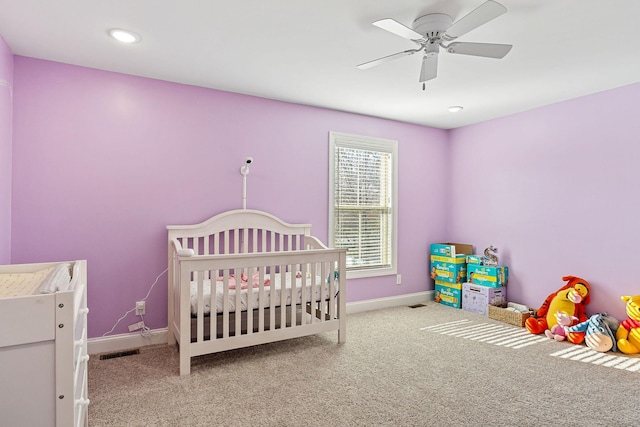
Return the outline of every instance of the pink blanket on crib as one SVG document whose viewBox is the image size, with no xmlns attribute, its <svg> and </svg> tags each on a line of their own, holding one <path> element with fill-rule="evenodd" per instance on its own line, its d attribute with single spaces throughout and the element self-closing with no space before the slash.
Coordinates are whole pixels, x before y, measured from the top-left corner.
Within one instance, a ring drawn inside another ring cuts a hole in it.
<svg viewBox="0 0 640 427">
<path fill-rule="evenodd" d="M 248 289 L 248 276 L 242 272 L 241 277 L 241 289 Z M 228 281 L 229 285 L 229 289 L 236 289 L 236 279 L 234 274 L 230 274 Z M 252 277 L 252 287 L 255 288 L 259 287 L 259 272 L 255 272 Z M 264 286 L 269 286 L 270 282 L 270 279 L 264 279 Z M 222 281 L 225 279 L 222 277 L 218 277 L 216 281 Z"/>
</svg>

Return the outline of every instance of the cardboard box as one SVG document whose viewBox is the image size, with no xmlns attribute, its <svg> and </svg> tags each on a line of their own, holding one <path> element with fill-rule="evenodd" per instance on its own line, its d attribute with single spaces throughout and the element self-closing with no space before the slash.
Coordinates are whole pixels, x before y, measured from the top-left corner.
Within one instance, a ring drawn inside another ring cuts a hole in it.
<svg viewBox="0 0 640 427">
<path fill-rule="evenodd" d="M 432 279 L 450 283 L 461 283 L 466 281 L 467 273 L 466 255 L 462 254 L 455 257 L 448 257 L 433 255 L 431 255 L 431 267 L 430 274 Z"/>
<path fill-rule="evenodd" d="M 483 263 L 483 257 L 479 255 L 467 255 L 466 258 L 466 262 L 469 264 L 475 264 L 482 265 Z"/>
<path fill-rule="evenodd" d="M 462 285 L 458 283 L 450 283 L 446 282 L 436 281 L 435 284 L 435 301 L 441 304 L 449 306 L 455 308 L 461 308 L 461 291 Z"/>
<path fill-rule="evenodd" d="M 468 264 L 467 271 L 467 278 L 470 283 L 493 287 L 497 287 L 506 286 L 508 283 L 508 267 L 504 266 L 496 266 L 496 267 L 473 264 Z"/>
<path fill-rule="evenodd" d="M 468 255 L 473 254 L 473 249 L 472 245 L 468 244 L 454 243 L 434 243 L 430 245 L 430 254 L 438 256 L 450 257 L 454 258 L 458 255 L 463 254 Z"/>
<path fill-rule="evenodd" d="M 459 254 L 454 257 L 448 257 L 436 255 L 430 255 L 430 259 L 432 262 L 441 262 L 459 264 L 466 264 L 467 262 L 467 255 L 463 254 Z"/>
<path fill-rule="evenodd" d="M 487 316 L 488 314 L 489 306 L 497 306 L 506 303 L 506 288 L 502 287 L 491 287 L 469 283 L 464 283 L 462 286 L 462 309 L 468 311 Z"/>
</svg>

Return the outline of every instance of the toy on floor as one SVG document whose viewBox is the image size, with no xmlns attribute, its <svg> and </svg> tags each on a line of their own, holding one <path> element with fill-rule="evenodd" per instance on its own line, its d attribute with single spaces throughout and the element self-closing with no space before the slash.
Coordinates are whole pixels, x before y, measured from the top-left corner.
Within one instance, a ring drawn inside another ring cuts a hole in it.
<svg viewBox="0 0 640 427">
<path fill-rule="evenodd" d="M 628 318 L 620 323 L 620 327 L 617 329 L 616 336 L 618 348 L 620 351 L 626 354 L 633 354 L 640 353 L 640 295 L 634 296 L 624 296 L 620 298 L 626 302 L 626 311 Z"/>
<path fill-rule="evenodd" d="M 578 277 L 572 276 L 566 276 L 561 279 L 568 282 L 564 286 L 554 293 L 549 295 L 537 311 L 536 317 L 529 317 L 524 324 L 529 332 L 536 335 L 541 334 L 546 330 L 551 328 L 558 323 L 555 314 L 559 311 L 578 318 L 577 322 L 582 322 L 588 320 L 585 311 L 585 306 L 589 304 L 590 300 L 590 286 L 588 282 Z M 567 341 L 576 344 L 583 343 L 585 332 L 570 332 L 567 336 Z"/>
<path fill-rule="evenodd" d="M 570 327 L 567 330 L 568 333 L 575 332 L 584 332 L 585 336 L 584 341 L 587 347 L 599 352 L 617 351 L 617 346 L 615 332 L 619 327 L 620 323 L 618 320 L 606 313 L 599 313 L 593 315 L 585 321 Z"/>
<path fill-rule="evenodd" d="M 550 329 L 545 330 L 545 334 L 548 338 L 553 339 L 557 341 L 562 341 L 566 339 L 567 333 L 566 328 L 570 326 L 575 321 L 579 319 L 577 317 L 568 315 L 569 314 L 559 311 L 555 314 L 556 318 L 557 324 L 553 325 Z"/>
</svg>

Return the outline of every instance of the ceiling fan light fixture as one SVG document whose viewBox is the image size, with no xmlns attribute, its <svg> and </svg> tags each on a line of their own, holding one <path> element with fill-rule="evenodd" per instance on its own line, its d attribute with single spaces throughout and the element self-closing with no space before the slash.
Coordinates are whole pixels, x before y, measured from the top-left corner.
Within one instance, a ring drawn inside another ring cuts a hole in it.
<svg viewBox="0 0 640 427">
<path fill-rule="evenodd" d="M 126 30 L 114 28 L 109 30 L 108 32 L 111 37 L 123 43 L 132 44 L 130 43 L 135 43 L 140 41 L 140 36 L 133 32 Z"/>
<path fill-rule="evenodd" d="M 410 40 L 418 45 L 417 49 L 409 50 L 390 55 L 358 65 L 358 69 L 366 69 L 411 54 L 423 51 L 424 55 L 419 81 L 423 83 L 437 76 L 437 57 L 441 47 L 445 53 L 458 54 L 489 58 L 501 59 L 511 50 L 512 45 L 504 44 L 486 43 L 452 42 L 457 38 L 489 22 L 508 11 L 506 7 L 493 0 L 487 0 L 482 4 L 453 23 L 452 16 L 441 13 L 432 13 L 421 16 L 414 20 L 410 28 L 391 18 L 387 18 L 374 22 L 373 25 L 406 39 Z"/>
<path fill-rule="evenodd" d="M 450 106 L 449 108 L 448 106 L 448 111 L 452 113 L 455 113 L 463 110 L 464 108 L 461 106 Z"/>
</svg>

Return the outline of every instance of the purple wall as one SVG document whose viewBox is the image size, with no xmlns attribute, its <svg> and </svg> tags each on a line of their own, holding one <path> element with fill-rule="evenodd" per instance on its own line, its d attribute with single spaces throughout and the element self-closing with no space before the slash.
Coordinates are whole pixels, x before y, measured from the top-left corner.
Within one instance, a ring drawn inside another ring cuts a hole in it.
<svg viewBox="0 0 640 427">
<path fill-rule="evenodd" d="M 548 295 L 563 285 L 562 275 L 574 275 L 584 278 L 592 285 L 592 298 L 587 310 L 589 314 L 606 311 L 620 319 L 626 318 L 620 296 L 640 294 L 636 262 L 636 245 L 640 239 L 638 211 L 640 207 L 636 187 L 640 179 L 640 146 L 638 139 L 640 128 L 636 106 L 640 98 L 640 83 L 456 130 L 450 131 L 451 153 L 452 209 L 449 216 L 448 234 L 452 240 L 473 243 L 479 251 L 491 244 L 499 248 L 502 262 L 510 267 L 509 299 L 538 307 Z"/>
<path fill-rule="evenodd" d="M 248 208 L 266 210 L 290 222 L 312 222 L 314 234 L 326 242 L 328 206 L 328 131 L 337 131 L 399 140 L 399 273 L 403 275 L 403 285 L 396 285 L 394 276 L 349 281 L 349 302 L 426 291 L 434 287 L 428 277 L 426 255 L 429 242 L 445 239 L 445 188 L 440 184 L 447 171 L 447 132 L 392 121 L 112 73 L 22 57 L 15 57 L 14 95 L 12 263 L 83 259 L 89 260 L 89 337 L 99 336 L 110 329 L 117 319 L 144 297 L 157 275 L 166 267 L 166 225 L 196 223 L 225 210 L 241 208 L 241 176 L 239 169 L 247 155 L 255 158 L 248 180 Z M 152 328 L 166 327 L 166 274 L 155 287 L 147 303 L 147 325 Z M 131 315 L 113 333 L 122 333 L 136 319 Z"/>
<path fill-rule="evenodd" d="M 241 207 L 241 164 L 248 154 L 256 159 L 248 179 L 248 208 L 264 209 L 290 222 L 311 222 L 318 237 L 327 240 L 328 131 L 338 131 L 399 140 L 399 273 L 403 275 L 403 286 L 395 285 L 395 277 L 353 280 L 349 284 L 349 302 L 432 290 L 433 282 L 428 279 L 426 253 L 430 242 L 449 240 L 472 243 L 478 251 L 491 244 L 500 248 L 501 261 L 510 267 L 509 299 L 535 306 L 563 284 L 562 275 L 580 275 L 593 285 L 593 297 L 588 313 L 607 311 L 620 319 L 625 317 L 620 295 L 639 293 L 632 255 L 638 233 L 634 187 L 640 172 L 634 163 L 640 156 L 636 135 L 640 134 L 640 122 L 632 117 L 634 104 L 640 97 L 640 85 L 634 85 L 447 132 L 380 119 L 14 56 L 0 39 L 0 81 L 14 82 L 13 104 L 0 96 L 0 207 L 0 261 L 14 263 L 89 259 L 90 337 L 101 336 L 148 291 L 156 276 L 166 267 L 166 225 L 199 222 L 218 212 Z M 163 275 L 148 300 L 146 322 L 152 328 L 166 327 L 166 279 Z M 136 319 L 130 315 L 113 333 L 122 333 Z"/>
<path fill-rule="evenodd" d="M 13 54 L 2 37 L 0 35 L 0 264 L 9 264 L 11 261 L 11 184 L 12 162 L 12 115 L 13 65 Z"/>
</svg>

